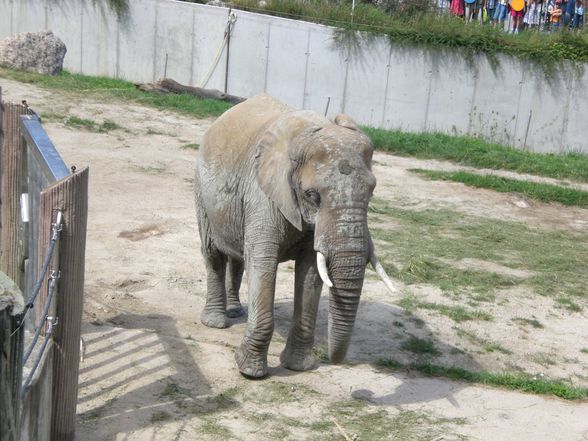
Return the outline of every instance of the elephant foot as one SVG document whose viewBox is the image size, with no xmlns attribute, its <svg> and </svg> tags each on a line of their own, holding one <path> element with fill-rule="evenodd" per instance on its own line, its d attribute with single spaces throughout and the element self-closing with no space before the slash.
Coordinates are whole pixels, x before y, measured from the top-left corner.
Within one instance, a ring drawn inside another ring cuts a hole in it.
<svg viewBox="0 0 588 441">
<path fill-rule="evenodd" d="M 241 302 L 235 301 L 237 302 L 230 302 L 227 304 L 226 315 L 227 317 L 232 318 L 236 318 L 244 315 L 246 313 L 245 312 L 240 303 Z"/>
<path fill-rule="evenodd" d="M 242 342 L 235 354 L 235 359 L 240 372 L 243 375 L 250 378 L 261 378 L 267 376 L 267 357 L 251 353 Z"/>
<path fill-rule="evenodd" d="M 280 356 L 280 361 L 285 368 L 296 371 L 304 371 L 313 369 L 317 367 L 317 359 L 312 353 L 312 349 L 308 350 L 293 350 L 288 347 L 286 347 L 282 352 Z"/>
<path fill-rule="evenodd" d="M 208 309 L 205 307 L 201 314 L 200 321 L 201 319 L 201 323 L 208 327 L 215 328 L 227 328 L 227 322 L 225 312 L 212 309 Z"/>
</svg>

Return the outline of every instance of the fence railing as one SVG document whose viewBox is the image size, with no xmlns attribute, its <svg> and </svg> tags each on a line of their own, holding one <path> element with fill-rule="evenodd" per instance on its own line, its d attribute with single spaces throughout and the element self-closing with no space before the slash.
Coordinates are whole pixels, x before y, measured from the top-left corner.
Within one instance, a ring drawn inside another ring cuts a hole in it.
<svg viewBox="0 0 588 441">
<path fill-rule="evenodd" d="M 10 382 L 10 396 L 6 398 L 8 413 L 0 409 L 0 431 L 3 440 L 73 440 L 75 433 L 75 426 L 83 288 L 87 208 L 88 168 L 73 172 L 67 167 L 44 130 L 39 117 L 26 106 L 2 103 L 0 90 L 0 129 L 1 163 L 0 172 L 1 212 L 1 240 L 0 269 L 24 291 L 25 307 L 23 314 L 11 318 L 10 311 L 0 311 L 0 335 L 9 336 L 0 341 L 0 353 L 10 354 L 6 375 L 0 375 L 0 381 Z"/>
</svg>

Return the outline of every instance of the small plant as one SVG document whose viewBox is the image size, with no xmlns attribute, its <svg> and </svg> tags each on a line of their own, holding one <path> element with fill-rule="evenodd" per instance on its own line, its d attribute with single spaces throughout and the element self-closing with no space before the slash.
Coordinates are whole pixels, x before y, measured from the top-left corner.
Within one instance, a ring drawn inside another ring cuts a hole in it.
<svg viewBox="0 0 588 441">
<path fill-rule="evenodd" d="M 557 299 L 556 297 L 556 302 L 565 308 L 572 312 L 581 312 L 583 308 L 575 302 L 568 297 L 558 297 Z"/>
<path fill-rule="evenodd" d="M 538 329 L 544 328 L 543 324 L 536 319 L 518 318 L 512 318 L 513 321 L 524 325 L 528 325 Z"/>
<path fill-rule="evenodd" d="M 169 413 L 165 411 L 158 411 L 152 414 L 150 419 L 152 423 L 154 423 L 166 421 L 171 419 L 172 415 Z"/>
<path fill-rule="evenodd" d="M 412 352 L 416 354 L 421 354 L 435 356 L 441 355 L 441 352 L 437 349 L 432 341 L 426 340 L 412 336 L 401 345 L 402 349 Z"/>
<path fill-rule="evenodd" d="M 122 129 L 122 127 L 115 122 L 107 119 L 99 126 L 98 131 L 99 132 L 108 132 L 112 130 Z"/>
<path fill-rule="evenodd" d="M 544 395 L 553 395 L 568 400 L 584 400 L 588 398 L 588 388 L 581 387 L 577 387 L 563 380 L 554 380 L 548 379 L 542 376 L 534 376 L 526 374 L 492 373 L 484 371 L 475 372 L 455 367 L 445 367 L 428 363 L 417 363 L 404 365 L 388 358 L 383 358 L 376 361 L 375 365 L 379 367 L 395 371 L 407 369 L 413 370 L 425 375 L 435 377 L 445 377 L 456 380 L 502 387 L 509 389 Z"/>
<path fill-rule="evenodd" d="M 469 310 L 459 305 L 454 306 L 430 302 L 421 301 L 413 296 L 406 296 L 398 302 L 398 305 L 402 307 L 408 311 L 412 311 L 416 309 L 424 309 L 436 311 L 443 315 L 444 315 L 457 322 L 473 320 L 492 321 L 493 317 L 490 314 L 483 311 L 475 310 Z"/>
<path fill-rule="evenodd" d="M 65 125 L 76 128 L 82 128 L 91 131 L 96 131 L 96 122 L 92 120 L 81 118 L 75 116 L 71 116 L 65 121 Z"/>
<path fill-rule="evenodd" d="M 197 150 L 199 149 L 200 145 L 201 144 L 195 143 L 188 143 L 190 144 L 186 144 L 181 147 L 182 149 Z"/>
</svg>

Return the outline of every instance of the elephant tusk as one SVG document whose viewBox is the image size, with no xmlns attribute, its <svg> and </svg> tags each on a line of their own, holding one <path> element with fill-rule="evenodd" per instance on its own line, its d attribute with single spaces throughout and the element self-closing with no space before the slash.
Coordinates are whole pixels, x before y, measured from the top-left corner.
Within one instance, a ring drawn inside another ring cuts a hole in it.
<svg viewBox="0 0 588 441">
<path fill-rule="evenodd" d="M 386 273 L 383 267 L 377 258 L 374 252 L 372 252 L 370 258 L 370 262 L 376 272 L 393 295 L 397 292 L 397 290 L 392 281 Z"/>
<path fill-rule="evenodd" d="M 320 252 L 317 252 L 317 265 L 319 274 L 324 284 L 328 286 L 329 288 L 333 287 L 333 284 L 329 278 L 326 263 L 326 259 L 324 255 Z"/>
</svg>

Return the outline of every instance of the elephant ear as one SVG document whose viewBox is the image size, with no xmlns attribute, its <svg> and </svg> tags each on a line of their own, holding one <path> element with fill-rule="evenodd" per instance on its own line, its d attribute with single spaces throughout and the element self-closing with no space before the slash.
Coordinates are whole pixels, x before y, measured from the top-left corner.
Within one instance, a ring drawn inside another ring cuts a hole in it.
<svg viewBox="0 0 588 441">
<path fill-rule="evenodd" d="M 287 220 L 299 230 L 302 231 L 302 217 L 298 206 L 296 194 L 292 186 L 292 174 L 297 164 L 298 149 L 301 144 L 301 138 L 318 130 L 320 127 L 313 123 L 312 118 L 307 118 L 305 110 L 294 114 L 290 113 L 281 116 L 264 131 L 259 139 L 256 149 L 255 162 L 257 181 L 265 194 L 277 207 Z"/>
<path fill-rule="evenodd" d="M 338 114 L 334 119 L 334 123 L 339 126 L 347 128 L 355 131 L 359 131 L 359 128 L 356 123 L 350 116 L 343 114 Z"/>
</svg>

